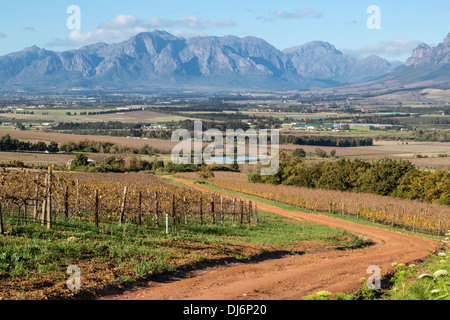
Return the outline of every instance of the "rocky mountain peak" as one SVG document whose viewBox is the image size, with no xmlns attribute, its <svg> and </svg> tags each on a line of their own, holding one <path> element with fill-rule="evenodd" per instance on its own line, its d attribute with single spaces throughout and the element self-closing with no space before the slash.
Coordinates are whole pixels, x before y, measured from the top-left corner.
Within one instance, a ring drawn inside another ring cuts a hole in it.
<svg viewBox="0 0 450 320">
<path fill-rule="evenodd" d="M 444 44 L 446 46 L 450 46 L 450 32 L 444 40 L 443 40 L 442 44 Z"/>
<path fill-rule="evenodd" d="M 445 64 L 450 63 L 450 32 L 445 39 L 436 47 L 431 47 L 424 43 L 420 44 L 413 52 L 412 56 L 406 61 L 406 66 L 418 65 L 431 64 Z"/>
</svg>

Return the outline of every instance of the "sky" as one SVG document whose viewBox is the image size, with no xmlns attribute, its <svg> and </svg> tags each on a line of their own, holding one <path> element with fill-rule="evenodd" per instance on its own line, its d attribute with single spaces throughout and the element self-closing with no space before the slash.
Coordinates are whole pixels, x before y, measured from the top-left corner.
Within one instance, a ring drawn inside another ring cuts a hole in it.
<svg viewBox="0 0 450 320">
<path fill-rule="evenodd" d="M 417 45 L 424 42 L 431 46 L 436 46 L 450 33 L 450 1 L 446 0 L 421 1 L 417 0 L 284 0 L 229 0 L 225 1 L 211 0 L 129 0 L 125 1 L 111 0 L 39 0 L 1 0 L 0 5 L 0 55 L 22 50 L 33 45 L 55 51 L 61 51 L 79 48 L 85 45 L 100 42 L 110 43 L 123 41 L 140 32 L 157 30 L 164 30 L 177 36 L 187 38 L 195 36 L 217 36 L 234 35 L 239 37 L 252 36 L 262 38 L 278 49 L 282 50 L 312 41 L 327 41 L 343 52 L 358 57 L 363 57 L 374 54 L 390 60 L 405 61 Z M 380 11 L 367 10 L 375 5 Z"/>
</svg>

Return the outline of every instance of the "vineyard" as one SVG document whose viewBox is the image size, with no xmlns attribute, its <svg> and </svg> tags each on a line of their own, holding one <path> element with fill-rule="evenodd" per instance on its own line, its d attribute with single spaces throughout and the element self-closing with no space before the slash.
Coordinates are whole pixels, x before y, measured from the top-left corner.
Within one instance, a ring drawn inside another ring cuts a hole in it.
<svg viewBox="0 0 450 320">
<path fill-rule="evenodd" d="M 442 235 L 450 228 L 450 221 L 446 218 L 450 212 L 449 206 L 425 203 L 417 201 L 365 193 L 344 192 L 332 190 L 311 189 L 303 187 L 247 182 L 245 174 L 217 172 L 214 179 L 210 183 L 218 187 L 264 198 L 299 207 L 312 212 L 327 212 L 331 214 L 351 215 L 359 218 L 386 225 L 429 234 Z M 181 173 L 177 176 L 190 179 L 196 178 L 192 173 Z"/>
<path fill-rule="evenodd" d="M 225 197 L 169 184 L 157 177 L 150 174 L 123 174 L 55 173 L 50 169 L 46 171 L 8 170 L 4 169 L 0 173 L 0 233 L 5 233 L 4 219 L 15 220 L 17 224 L 26 224 L 31 219 L 50 229 L 54 223 L 63 223 L 71 221 L 88 222 L 98 227 L 103 223 L 134 224 L 139 226 L 158 227 L 168 224 L 174 227 L 189 223 L 195 220 L 201 224 L 208 222 L 212 224 L 230 222 L 234 224 L 257 223 L 257 207 L 251 202 L 241 201 L 235 198 Z"/>
</svg>

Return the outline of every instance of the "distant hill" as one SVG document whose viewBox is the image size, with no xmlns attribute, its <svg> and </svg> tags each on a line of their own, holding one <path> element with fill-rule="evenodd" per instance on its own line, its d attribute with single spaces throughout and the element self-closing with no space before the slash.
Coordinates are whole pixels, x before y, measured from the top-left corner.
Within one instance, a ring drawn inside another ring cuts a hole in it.
<svg viewBox="0 0 450 320">
<path fill-rule="evenodd" d="M 141 33 L 124 42 L 113 44 L 99 43 L 68 51 L 58 52 L 49 51 L 35 46 L 0 57 L 0 86 L 1 90 L 18 89 L 48 89 L 71 88 L 112 89 L 146 89 L 211 90 L 272 90 L 322 88 L 349 83 L 357 83 L 373 80 L 386 75 L 401 77 L 402 72 L 408 77 L 414 77 L 408 68 L 419 68 L 420 58 L 443 54 L 449 56 L 441 49 L 429 53 L 426 47 L 418 51 L 405 69 L 403 63 L 391 62 L 376 56 L 358 59 L 345 55 L 329 43 L 317 41 L 281 51 L 262 39 L 254 37 L 239 38 L 234 36 L 216 37 L 197 37 L 186 39 L 172 35 L 164 31 L 156 31 Z M 434 71 L 436 76 L 445 76 L 446 70 L 439 68 Z M 418 72 L 417 77 L 423 77 L 423 72 Z M 441 57 L 439 61 L 448 61 Z"/>
<path fill-rule="evenodd" d="M 379 81 L 389 81 L 392 85 L 412 87 L 430 86 L 441 87 L 450 87 L 450 32 L 445 39 L 440 44 L 435 47 L 431 47 L 426 44 L 422 43 L 414 50 L 411 57 L 405 62 L 405 67 L 400 70 L 385 76 Z"/>
<path fill-rule="evenodd" d="M 326 42 L 316 41 L 292 48 L 283 51 L 291 60 L 299 75 L 310 78 L 333 81 L 339 83 L 355 83 L 367 81 L 393 72 L 402 68 L 403 64 L 399 62 L 390 62 L 377 56 L 370 56 L 363 59 L 358 59 L 344 54 L 332 45 Z"/>
</svg>

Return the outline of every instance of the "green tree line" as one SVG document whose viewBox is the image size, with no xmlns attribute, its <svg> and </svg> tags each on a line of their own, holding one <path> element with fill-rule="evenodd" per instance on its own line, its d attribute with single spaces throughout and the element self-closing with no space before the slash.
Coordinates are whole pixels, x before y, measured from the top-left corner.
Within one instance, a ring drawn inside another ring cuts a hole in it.
<svg viewBox="0 0 450 320">
<path fill-rule="evenodd" d="M 17 139 L 13 138 L 8 134 L 0 137 L 0 151 L 25 151 L 46 152 L 44 151 L 53 152 L 58 152 L 59 148 L 58 143 L 52 141 L 48 146 L 45 142 L 39 141 L 34 143 L 27 141 L 21 141 Z"/>
<path fill-rule="evenodd" d="M 386 158 L 369 161 L 341 159 L 337 161 L 324 161 L 316 163 L 307 163 L 298 157 L 282 153 L 278 173 L 272 176 L 262 176 L 257 173 L 249 173 L 247 177 L 250 182 L 292 185 L 313 188 L 368 193 L 443 204 L 450 205 L 450 172 L 443 169 L 438 169 L 432 172 L 424 171 L 417 168 L 407 160 L 395 160 Z"/>
<path fill-rule="evenodd" d="M 95 153 L 107 153 L 114 154 L 127 153 L 131 153 L 143 155 L 153 155 L 158 154 L 158 150 L 149 145 L 145 145 L 140 148 L 135 148 L 124 146 L 109 142 L 94 141 L 86 139 L 78 142 L 70 141 L 63 144 L 59 147 L 59 150 L 68 153 L 76 152 Z"/>
<path fill-rule="evenodd" d="M 324 146 L 339 147 L 348 147 L 369 146 L 373 146 L 373 139 L 364 137 L 349 137 L 327 136 L 307 136 L 285 135 L 280 135 L 280 143 L 283 144 L 306 145 Z"/>
</svg>

